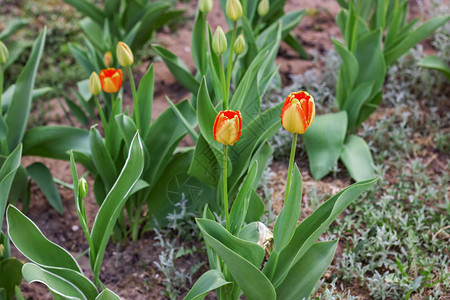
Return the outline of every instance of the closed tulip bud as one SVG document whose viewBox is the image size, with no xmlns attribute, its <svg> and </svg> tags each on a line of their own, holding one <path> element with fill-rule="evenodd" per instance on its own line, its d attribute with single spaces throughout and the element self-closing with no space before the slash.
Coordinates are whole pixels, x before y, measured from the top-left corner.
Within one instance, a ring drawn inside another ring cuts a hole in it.
<svg viewBox="0 0 450 300">
<path fill-rule="evenodd" d="M 206 14 L 210 12 L 212 10 L 213 6 L 213 0 L 199 0 L 198 4 L 199 8 L 200 11 Z"/>
<path fill-rule="evenodd" d="M 6 46 L 4 45 L 2 41 L 0 41 L 0 64 L 5 64 L 9 57 L 9 52 Z"/>
<path fill-rule="evenodd" d="M 2 244 L 0 244 L 0 258 L 3 258 L 4 254 L 4 245 Z"/>
<path fill-rule="evenodd" d="M 103 90 L 104 91 L 108 93 L 115 93 L 119 91 L 122 83 L 123 77 L 122 70 L 120 69 L 109 68 L 100 71 L 100 75 L 99 75 L 101 86 Z"/>
<path fill-rule="evenodd" d="M 245 45 L 246 47 L 245 40 L 243 34 L 240 34 L 236 40 L 234 47 L 234 52 L 239 55 L 240 54 L 245 50 Z"/>
<path fill-rule="evenodd" d="M 263 17 L 264 16 L 269 12 L 269 0 L 261 0 L 259 4 L 258 5 L 257 9 L 259 16 Z"/>
<path fill-rule="evenodd" d="M 110 67 L 112 63 L 112 53 L 109 51 L 108 51 L 104 54 L 103 61 L 104 59 L 104 64 L 106 67 Z"/>
<path fill-rule="evenodd" d="M 282 109 L 281 116 L 281 123 L 284 128 L 290 132 L 293 133 L 303 134 L 312 123 L 314 119 L 315 115 L 315 106 L 313 97 L 307 92 L 302 91 L 291 93 L 286 99 Z"/>
<path fill-rule="evenodd" d="M 119 42 L 116 49 L 117 53 L 116 52 L 118 61 L 121 66 L 126 67 L 132 65 L 134 61 L 134 57 L 132 52 L 130 48 L 125 43 L 121 42 Z"/>
<path fill-rule="evenodd" d="M 84 177 L 83 177 L 79 180 L 78 187 L 78 191 L 80 200 L 81 199 L 83 199 L 87 196 L 88 192 L 88 184 Z"/>
<path fill-rule="evenodd" d="M 221 55 L 227 50 L 227 42 L 226 37 L 221 27 L 222 26 L 218 26 L 213 37 L 213 39 L 212 46 L 215 53 L 220 56 Z"/>
<path fill-rule="evenodd" d="M 239 0 L 227 0 L 226 5 L 226 14 L 228 18 L 234 21 L 235 21 L 239 20 L 242 16 L 243 12 L 241 4 Z"/>
<path fill-rule="evenodd" d="M 213 137 L 216 141 L 225 145 L 232 145 L 237 142 L 240 138 L 242 129 L 242 117 L 241 113 L 237 110 L 236 111 L 230 110 L 226 110 L 218 113 L 215 120 L 213 131 Z"/>
<path fill-rule="evenodd" d="M 101 84 L 100 79 L 97 73 L 96 72 L 92 72 L 92 73 L 89 80 L 89 90 L 91 93 L 91 94 L 95 96 L 101 93 L 102 87 L 101 89 Z"/>
</svg>

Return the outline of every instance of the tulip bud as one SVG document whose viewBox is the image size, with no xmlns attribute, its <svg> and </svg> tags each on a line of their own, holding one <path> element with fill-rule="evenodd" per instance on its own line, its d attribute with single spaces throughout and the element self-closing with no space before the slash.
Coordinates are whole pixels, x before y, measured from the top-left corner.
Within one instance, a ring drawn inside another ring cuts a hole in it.
<svg viewBox="0 0 450 300">
<path fill-rule="evenodd" d="M 314 119 L 315 115 L 315 106 L 313 97 L 307 92 L 303 91 L 295 92 L 288 95 L 283 106 L 281 114 L 281 122 L 283 127 L 290 132 L 293 133 L 303 134 L 312 123 Z"/>
<path fill-rule="evenodd" d="M 104 54 L 103 61 L 104 59 L 104 64 L 107 68 L 111 66 L 112 60 L 112 53 L 109 51 L 108 51 Z"/>
<path fill-rule="evenodd" d="M 0 244 L 0 258 L 3 258 L 4 252 L 4 245 L 2 244 Z"/>
<path fill-rule="evenodd" d="M 79 179 L 78 187 L 79 199 L 83 199 L 87 196 L 88 192 L 88 184 L 84 177 L 83 177 Z"/>
<path fill-rule="evenodd" d="M 116 49 L 117 53 L 117 58 L 121 66 L 126 67 L 132 65 L 134 61 L 134 57 L 132 52 L 130 48 L 125 43 L 121 42 L 119 42 Z"/>
<path fill-rule="evenodd" d="M 273 234 L 269 228 L 264 224 L 260 222 L 257 222 L 258 226 L 259 239 L 258 240 L 257 244 L 266 250 L 267 252 L 271 253 L 272 251 Z"/>
<path fill-rule="evenodd" d="M 91 94 L 95 96 L 101 93 L 101 84 L 100 79 L 97 73 L 96 72 L 92 72 L 92 73 L 89 80 L 89 90 L 91 93 Z"/>
<path fill-rule="evenodd" d="M 264 16 L 268 13 L 269 9 L 269 0 L 261 0 L 259 4 L 258 5 L 257 9 L 259 16 L 263 17 Z"/>
<path fill-rule="evenodd" d="M 215 53 L 220 56 L 221 55 L 227 50 L 227 42 L 226 37 L 221 27 L 222 26 L 218 26 L 213 37 L 213 39 L 212 46 Z"/>
<path fill-rule="evenodd" d="M 0 41 L 0 64 L 5 64 L 9 57 L 9 52 L 6 46 L 4 45 L 2 41 Z"/>
<path fill-rule="evenodd" d="M 123 77 L 122 70 L 120 69 L 109 68 L 107 69 L 101 70 L 99 75 L 101 86 L 104 91 L 108 93 L 115 93 L 119 91 L 122 83 Z"/>
<path fill-rule="evenodd" d="M 242 129 L 242 117 L 241 113 L 237 110 L 236 111 L 230 110 L 220 111 L 216 117 L 213 129 L 213 137 L 216 141 L 225 145 L 232 145 L 237 142 L 240 138 Z"/>
<path fill-rule="evenodd" d="M 236 21 L 242 17 L 243 12 L 241 4 L 239 0 L 227 0 L 226 5 L 226 14 L 228 18 L 234 21 Z"/>
<path fill-rule="evenodd" d="M 200 11 L 206 14 L 210 12 L 212 10 L 213 6 L 213 0 L 199 0 L 198 4 L 199 8 Z"/>
<path fill-rule="evenodd" d="M 240 34 L 236 40 L 234 47 L 234 52 L 238 55 L 242 53 L 245 49 L 246 43 L 245 45 L 245 40 L 243 34 Z"/>
</svg>

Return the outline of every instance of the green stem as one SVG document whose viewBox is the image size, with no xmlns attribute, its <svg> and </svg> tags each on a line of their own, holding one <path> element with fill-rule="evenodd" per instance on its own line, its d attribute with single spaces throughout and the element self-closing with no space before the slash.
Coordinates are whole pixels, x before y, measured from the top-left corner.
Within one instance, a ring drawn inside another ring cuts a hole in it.
<svg viewBox="0 0 450 300">
<path fill-rule="evenodd" d="M 225 79 L 225 74 L 223 62 L 222 55 L 219 56 L 220 76 L 222 89 L 223 95 L 222 93 L 223 101 L 223 110 L 227 110 L 228 108 L 227 88 L 227 87 Z"/>
<path fill-rule="evenodd" d="M 102 108 L 99 102 L 98 96 L 96 95 L 94 95 L 95 104 L 96 104 L 98 112 L 100 116 L 104 130 L 105 134 L 105 138 L 107 135 L 107 122 Z"/>
<path fill-rule="evenodd" d="M 226 220 L 226 228 L 229 232 L 230 228 L 229 213 L 228 199 L 227 190 L 227 145 L 224 145 L 223 148 L 224 153 L 223 160 L 223 192 L 224 208 Z"/>
<path fill-rule="evenodd" d="M 297 141 L 298 134 L 296 133 L 294 133 L 294 135 L 291 150 L 289 164 L 287 180 L 286 185 L 285 195 L 285 199 L 284 203 L 286 203 L 289 193 L 290 189 L 292 173 L 293 165 L 295 158 L 295 153 Z"/>
<path fill-rule="evenodd" d="M 126 67 L 132 90 L 133 101 L 134 107 L 134 112 L 136 124 L 137 128 L 140 129 L 140 118 L 139 105 L 136 88 L 134 80 L 132 73 L 131 66 L 127 66 L 129 67 Z"/>
<path fill-rule="evenodd" d="M 226 98 L 228 104 L 228 102 L 231 81 L 232 69 L 233 71 L 232 64 L 234 50 L 234 46 L 236 38 L 237 28 L 237 24 L 236 20 L 233 24 L 233 29 L 231 43 L 229 53 L 228 63 L 227 70 L 226 84 L 227 84 L 225 92 L 226 94 Z"/>
</svg>

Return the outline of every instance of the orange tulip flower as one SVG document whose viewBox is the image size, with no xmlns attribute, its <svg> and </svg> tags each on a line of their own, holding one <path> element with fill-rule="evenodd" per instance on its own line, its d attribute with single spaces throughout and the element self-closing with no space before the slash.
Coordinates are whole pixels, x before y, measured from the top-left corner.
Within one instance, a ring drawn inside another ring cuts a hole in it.
<svg viewBox="0 0 450 300">
<path fill-rule="evenodd" d="M 314 119 L 315 115 L 315 106 L 313 97 L 309 93 L 305 91 L 300 91 L 298 92 L 294 92 L 288 95 L 283 106 L 281 114 L 281 122 L 283 127 L 290 132 L 293 133 L 303 134 L 312 123 Z"/>
<path fill-rule="evenodd" d="M 123 78 L 122 70 L 120 69 L 109 68 L 107 69 L 101 70 L 99 76 L 101 84 L 102 89 L 106 92 L 109 93 L 114 93 L 118 92 L 121 86 Z"/>
<path fill-rule="evenodd" d="M 236 111 L 230 110 L 227 110 L 219 112 L 215 120 L 213 131 L 213 138 L 220 143 L 227 145 L 232 145 L 237 142 L 240 138 L 242 129 L 242 117 L 241 113 L 237 110 Z"/>
<path fill-rule="evenodd" d="M 112 60 L 112 53 L 109 51 L 108 51 L 104 54 L 103 61 L 104 59 L 104 63 L 107 68 L 111 66 Z"/>
</svg>

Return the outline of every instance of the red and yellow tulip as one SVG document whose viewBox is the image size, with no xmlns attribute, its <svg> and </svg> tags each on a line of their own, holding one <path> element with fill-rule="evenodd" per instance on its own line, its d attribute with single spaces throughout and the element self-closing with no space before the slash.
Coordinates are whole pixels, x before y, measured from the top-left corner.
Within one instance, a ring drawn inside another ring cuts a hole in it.
<svg viewBox="0 0 450 300">
<path fill-rule="evenodd" d="M 281 114 L 281 122 L 283 127 L 290 132 L 293 133 L 303 134 L 313 122 L 315 115 L 315 108 L 314 99 L 308 92 L 304 91 L 300 91 L 298 92 L 294 92 L 288 95 L 283 106 Z"/>
<path fill-rule="evenodd" d="M 242 117 L 241 113 L 237 110 L 236 111 L 230 110 L 227 110 L 219 112 L 215 120 L 213 131 L 213 138 L 220 143 L 227 145 L 232 145 L 237 142 L 240 138 L 242 129 Z"/>
<path fill-rule="evenodd" d="M 102 90 L 108 93 L 115 93 L 119 91 L 122 84 L 123 77 L 122 70 L 120 69 L 109 68 L 107 69 L 101 70 L 99 76 L 101 84 Z"/>
</svg>

